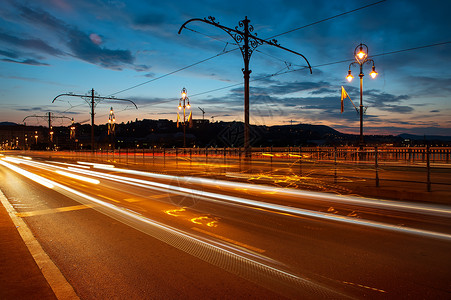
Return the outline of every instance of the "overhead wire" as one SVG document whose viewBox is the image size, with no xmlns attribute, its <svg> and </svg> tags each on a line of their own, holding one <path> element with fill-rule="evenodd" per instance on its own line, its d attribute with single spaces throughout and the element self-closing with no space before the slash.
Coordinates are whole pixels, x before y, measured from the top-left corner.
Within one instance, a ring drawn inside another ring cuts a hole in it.
<svg viewBox="0 0 451 300">
<path fill-rule="evenodd" d="M 274 39 L 276 37 L 283 35 L 302 29 L 328 21 L 332 19 L 346 15 L 367 8 L 381 3 L 386 1 L 388 0 L 380 0 L 382 1 L 375 2 L 358 8 L 345 12 L 329 17 L 325 19 L 320 20 L 297 28 L 275 35 L 265 39 L 266 40 Z"/>
<path fill-rule="evenodd" d="M 404 52 L 417 50 L 426 48 L 439 46 L 451 43 L 451 41 L 442 42 L 426 45 L 415 47 L 382 53 L 373 55 L 370 57 L 378 57 L 400 53 Z M 250 82 L 258 81 L 269 78 L 285 74 L 304 70 L 308 68 L 306 65 L 305 67 L 294 69 L 289 69 L 283 72 L 279 71 L 271 74 L 256 78 L 250 80 Z M 205 94 L 234 87 L 238 85 L 242 85 L 242 83 L 235 84 L 226 86 L 195 94 L 189 96 L 193 97 Z M 318 68 L 331 65 L 351 62 L 355 59 L 347 59 L 333 62 L 325 63 L 311 66 L 313 68 Z"/>
<path fill-rule="evenodd" d="M 125 89 L 116 92 L 109 95 L 110 96 L 111 96 L 130 90 L 135 88 L 163 78 L 168 76 L 179 72 L 189 68 L 207 61 L 217 57 L 234 51 L 238 49 L 238 48 L 234 49 L 233 49 L 222 52 L 210 57 L 205 59 L 189 65 L 173 71 L 160 76 L 144 82 Z"/>
<path fill-rule="evenodd" d="M 451 43 L 451 41 L 442 42 L 426 45 L 404 49 L 393 51 L 372 55 L 372 57 L 377 57 L 394 54 L 422 49 L 432 47 L 443 45 Z M 307 66 L 295 69 L 290 69 L 286 67 L 274 73 L 256 78 L 250 79 L 250 82 L 260 81 L 261 80 L 286 74 L 300 71 L 304 70 L 308 68 Z M 190 99 L 191 98 L 211 93 L 218 91 L 227 89 L 242 85 L 242 82 L 233 84 L 194 94 L 190 95 Z M 332 62 L 315 65 L 312 66 L 312 68 L 318 68 L 326 66 L 344 63 L 348 63 L 354 61 L 354 59 L 346 59 L 343 60 Z M 158 104 L 166 103 L 172 101 L 172 99 L 166 101 L 164 100 L 157 103 Z M 289 69 L 283 72 L 281 72 L 286 69 Z M 152 104 L 155 105 L 155 103 Z"/>
<path fill-rule="evenodd" d="M 233 49 L 225 51 L 224 47 L 224 51 L 215 55 L 197 62 L 173 71 L 152 79 L 119 91 L 113 93 L 108 96 L 111 96 L 133 89 L 152 82 L 187 69 L 205 62 L 222 55 L 227 54 L 234 51 L 239 49 L 239 47 Z M 305 25 L 273 36 L 265 39 L 265 40 L 269 40 L 282 35 L 308 27 L 330 20 L 341 16 L 355 12 L 386 1 L 387 0 L 382 0 L 377 2 L 376 2 L 345 12 Z M 226 43 L 226 48 L 228 44 L 235 45 L 237 43 L 232 43 L 226 42 L 215 37 L 205 34 L 193 29 L 185 27 L 188 30 L 205 36 L 223 43 Z M 260 53 L 264 53 L 256 49 Z"/>
</svg>

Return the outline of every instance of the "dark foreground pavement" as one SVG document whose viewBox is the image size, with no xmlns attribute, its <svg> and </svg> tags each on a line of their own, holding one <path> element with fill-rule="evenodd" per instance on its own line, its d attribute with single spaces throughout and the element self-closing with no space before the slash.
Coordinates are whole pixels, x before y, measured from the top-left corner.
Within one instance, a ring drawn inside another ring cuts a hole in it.
<svg viewBox="0 0 451 300">
<path fill-rule="evenodd" d="M 15 225 L 3 205 L 0 205 L 0 299 L 56 299 L 56 297 L 19 233 Z"/>
</svg>

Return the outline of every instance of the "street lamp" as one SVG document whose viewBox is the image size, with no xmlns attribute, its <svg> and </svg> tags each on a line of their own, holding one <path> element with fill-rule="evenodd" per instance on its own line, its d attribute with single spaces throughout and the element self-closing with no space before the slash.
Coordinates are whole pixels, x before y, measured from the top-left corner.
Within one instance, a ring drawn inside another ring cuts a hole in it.
<svg viewBox="0 0 451 300">
<path fill-rule="evenodd" d="M 194 18 L 187 21 L 180 27 L 178 33 L 179 35 L 184 27 L 185 29 L 187 24 L 193 21 L 200 21 L 214 26 L 221 29 L 230 35 L 241 51 L 244 62 L 244 67 L 242 70 L 244 77 L 244 147 L 246 160 L 251 157 L 251 151 L 249 135 L 250 129 L 249 119 L 250 109 L 249 105 L 250 89 L 249 84 L 251 71 L 249 68 L 250 59 L 252 54 L 257 47 L 264 44 L 271 45 L 302 57 L 307 63 L 310 73 L 312 73 L 312 69 L 307 59 L 303 55 L 299 53 L 281 46 L 276 39 L 267 39 L 267 40 L 257 37 L 257 34 L 252 34 L 254 27 L 250 25 L 250 21 L 246 16 L 244 20 L 240 21 L 235 28 L 230 28 L 222 25 L 216 21 L 214 17 L 210 16 L 207 18 L 202 19 L 198 18 Z"/>
<path fill-rule="evenodd" d="M 189 111 L 190 107 L 189 99 L 187 96 L 187 91 L 185 87 L 184 87 L 181 92 L 181 97 L 179 100 L 179 104 L 178 109 L 181 111 L 183 108 L 183 134 L 184 132 L 183 146 L 186 147 L 186 109 L 188 109 Z M 177 116 L 177 124 L 178 122 L 179 116 L 178 118 Z M 183 101 L 183 106 L 182 104 Z"/>
<path fill-rule="evenodd" d="M 363 65 L 368 63 L 372 63 L 372 70 L 369 75 L 374 79 L 378 74 L 375 70 L 374 62 L 372 59 L 368 59 L 368 47 L 364 44 L 360 44 L 355 48 L 354 53 L 355 61 L 350 64 L 349 67 L 348 74 L 346 78 L 350 83 L 354 77 L 351 73 L 351 66 L 358 64 L 360 67 L 360 75 L 359 73 L 360 81 L 360 104 L 359 108 L 360 118 L 360 147 L 362 147 L 364 143 L 363 136 L 363 75 L 364 77 L 363 70 Z"/>
<path fill-rule="evenodd" d="M 115 117 L 114 112 L 112 107 L 111 106 L 108 121 L 108 133 L 109 139 L 112 145 L 112 149 L 116 148 L 115 147 Z"/>
</svg>

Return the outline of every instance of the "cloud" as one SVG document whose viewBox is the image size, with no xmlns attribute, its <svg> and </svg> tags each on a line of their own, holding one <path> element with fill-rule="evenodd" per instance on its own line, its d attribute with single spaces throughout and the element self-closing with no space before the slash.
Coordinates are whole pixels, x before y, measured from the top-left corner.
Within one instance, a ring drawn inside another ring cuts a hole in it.
<svg viewBox="0 0 451 300">
<path fill-rule="evenodd" d="M 406 81 L 416 89 L 416 94 L 422 96 L 431 94 L 433 90 L 435 95 L 439 94 L 444 96 L 448 96 L 451 91 L 451 77 L 439 77 L 417 76 L 409 76 Z"/>
<path fill-rule="evenodd" d="M 162 14 L 154 13 L 146 13 L 148 14 L 144 14 L 136 16 L 133 20 L 134 27 L 137 29 L 141 29 L 142 30 L 158 28 L 162 25 L 166 23 L 166 16 Z"/>
<path fill-rule="evenodd" d="M 415 110 L 411 106 L 401 105 L 398 104 L 411 98 L 411 97 L 407 95 L 395 95 L 384 92 L 382 92 L 375 90 L 369 90 L 365 92 L 366 101 L 371 107 L 375 107 L 381 110 L 394 112 L 401 113 L 409 113 Z"/>
<path fill-rule="evenodd" d="M 42 83 L 50 85 L 60 86 L 67 87 L 74 87 L 74 85 L 64 84 L 62 84 L 58 82 L 45 80 L 37 78 L 28 77 L 12 76 L 8 76 L 0 75 L 0 78 L 11 79 L 24 81 L 31 82 L 35 82 Z"/>
<path fill-rule="evenodd" d="M 310 82 L 301 82 L 297 81 L 285 82 L 276 81 L 272 78 L 268 78 L 263 85 L 260 81 L 258 86 L 250 86 L 250 107 L 253 118 L 271 118 L 273 120 L 284 118 L 304 119 L 308 122 L 324 122 L 351 123 L 358 122 L 359 116 L 349 100 L 345 100 L 345 112 L 340 114 L 340 86 L 333 85 L 326 81 Z M 392 113 L 403 114 L 409 114 L 414 112 L 414 105 L 403 104 L 411 98 L 407 95 L 397 95 L 373 89 L 365 93 L 365 103 L 369 108 L 365 115 L 365 119 L 375 122 L 382 123 L 390 117 L 382 115 L 370 114 L 376 112 L 375 108 Z M 227 112 L 243 113 L 243 87 L 239 87 L 231 89 L 227 95 L 220 99 L 215 97 L 209 98 L 204 102 L 213 103 L 227 103 Z M 359 95 L 359 88 L 350 86 L 345 88 L 350 94 Z M 265 119 L 264 122 L 272 122 Z M 411 125 L 410 121 L 405 125 Z"/>
<path fill-rule="evenodd" d="M 413 108 L 409 106 L 393 105 L 387 105 L 383 107 L 379 107 L 380 110 L 392 112 L 397 113 L 410 113 L 414 111 L 414 109 Z"/>
<path fill-rule="evenodd" d="M 15 110 L 22 111 L 30 111 L 34 112 L 43 111 L 47 111 L 45 110 L 44 110 L 40 107 L 32 107 L 30 108 L 18 108 Z"/>
<path fill-rule="evenodd" d="M 32 38 L 29 39 L 25 38 L 20 38 L 0 31 L 0 40 L 11 45 L 29 50 L 34 50 L 55 56 L 60 56 L 64 55 L 64 52 L 49 45 L 45 42 L 40 39 L 36 39 Z"/>
<path fill-rule="evenodd" d="M 0 50 L 0 55 L 2 55 L 9 58 L 14 59 L 18 58 L 20 56 L 15 52 L 14 52 L 11 50 Z"/>
<path fill-rule="evenodd" d="M 129 50 L 112 50 L 100 47 L 100 46 L 92 42 L 88 35 L 76 29 L 72 29 L 67 32 L 69 40 L 66 45 L 71 49 L 74 56 L 82 60 L 108 68 L 117 69 L 122 69 L 123 64 L 133 64 L 134 58 Z"/>
<path fill-rule="evenodd" d="M 103 42 L 102 37 L 95 33 L 88 34 L 80 30 L 76 27 L 68 24 L 56 18 L 44 10 L 31 8 L 23 6 L 17 5 L 17 7 L 20 11 L 20 16 L 34 26 L 40 26 L 59 36 L 65 46 L 71 50 L 71 55 L 84 61 L 112 69 L 119 70 L 125 67 L 132 67 L 135 59 L 130 50 L 115 50 L 100 46 Z M 25 47 L 32 47 L 36 50 L 52 55 L 66 55 L 62 51 L 52 47 L 42 41 L 37 39 L 25 40 L 4 34 L 0 38 L 6 39 L 7 41 L 14 42 L 20 46 Z M 139 66 L 137 70 L 148 69 L 148 67 Z"/>
<path fill-rule="evenodd" d="M 102 44 L 103 41 L 101 37 L 98 35 L 94 33 L 91 33 L 89 36 L 91 40 L 93 43 L 98 45 Z"/>
<path fill-rule="evenodd" d="M 151 69 L 151 67 L 147 65 L 134 65 L 134 70 L 138 72 L 140 72 L 147 71 Z M 148 73 L 144 76 L 147 77 L 154 77 L 155 74 L 153 73 Z M 149 75 L 151 76 L 146 76 Z"/>
<path fill-rule="evenodd" d="M 1 61 L 8 62 L 16 63 L 21 64 L 37 66 L 49 66 L 49 64 L 40 62 L 33 59 L 26 59 L 22 61 L 15 60 L 11 59 L 0 59 Z"/>
</svg>

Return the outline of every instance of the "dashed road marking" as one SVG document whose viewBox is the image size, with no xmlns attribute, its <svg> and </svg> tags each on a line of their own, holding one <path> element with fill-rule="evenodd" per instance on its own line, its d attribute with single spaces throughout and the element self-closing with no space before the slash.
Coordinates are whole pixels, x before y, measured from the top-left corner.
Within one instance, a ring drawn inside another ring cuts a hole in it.
<svg viewBox="0 0 451 300">
<path fill-rule="evenodd" d="M 136 202 L 142 201 L 142 199 L 138 198 L 128 198 L 124 199 L 124 200 L 131 203 Z"/>
<path fill-rule="evenodd" d="M 160 194 L 156 195 L 152 195 L 148 196 L 150 198 L 157 199 L 164 198 L 169 196 L 169 194 Z"/>
<path fill-rule="evenodd" d="M 118 203 L 119 203 L 121 202 L 117 200 L 100 194 L 96 195 L 98 196 L 108 200 Z"/>
<path fill-rule="evenodd" d="M 51 214 L 55 213 L 72 211 L 90 208 L 94 207 L 94 205 L 76 205 L 74 206 L 62 207 L 51 209 L 33 211 L 16 213 L 17 216 L 22 218 L 40 215 Z"/>
</svg>

